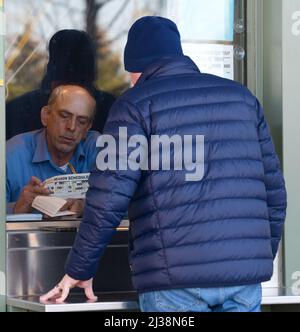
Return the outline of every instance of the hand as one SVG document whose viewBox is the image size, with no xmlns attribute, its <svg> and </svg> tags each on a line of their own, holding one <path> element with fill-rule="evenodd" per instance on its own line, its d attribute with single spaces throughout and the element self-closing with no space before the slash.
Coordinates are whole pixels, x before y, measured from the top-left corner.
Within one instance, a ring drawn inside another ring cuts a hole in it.
<svg viewBox="0 0 300 332">
<path fill-rule="evenodd" d="M 69 199 L 66 204 L 62 207 L 60 211 L 66 211 L 68 210 L 75 213 L 74 217 L 76 217 L 77 218 L 82 216 L 84 208 L 85 202 L 83 199 Z"/>
<path fill-rule="evenodd" d="M 92 286 L 93 279 L 91 279 L 87 281 L 82 281 L 76 280 L 72 278 L 67 275 L 66 274 L 60 282 L 59 282 L 57 286 L 56 286 L 46 294 L 40 297 L 40 302 L 43 303 L 47 303 L 47 302 L 52 299 L 56 301 L 55 302 L 60 304 L 64 302 L 68 296 L 69 294 L 70 289 L 77 287 L 84 289 L 86 297 L 91 301 L 96 302 L 97 298 L 94 294 Z"/>
<path fill-rule="evenodd" d="M 44 188 L 42 183 L 38 178 L 34 177 L 32 177 L 30 181 L 23 189 L 17 202 L 16 202 L 15 206 L 13 210 L 14 213 L 29 213 L 33 210 L 31 204 L 32 206 L 33 201 L 36 197 L 40 195 L 45 196 L 49 196 L 51 193 L 50 189 Z"/>
</svg>

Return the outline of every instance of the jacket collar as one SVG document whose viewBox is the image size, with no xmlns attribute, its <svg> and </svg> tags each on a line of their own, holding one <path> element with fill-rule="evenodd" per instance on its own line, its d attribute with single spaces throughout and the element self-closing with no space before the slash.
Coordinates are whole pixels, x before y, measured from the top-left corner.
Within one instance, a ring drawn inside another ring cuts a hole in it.
<svg viewBox="0 0 300 332">
<path fill-rule="evenodd" d="M 174 75 L 185 74 L 200 73 L 200 71 L 196 65 L 188 56 L 177 55 L 173 57 L 162 58 L 146 68 L 137 82 L 136 85 L 138 85 L 152 78 L 156 77 Z"/>
</svg>

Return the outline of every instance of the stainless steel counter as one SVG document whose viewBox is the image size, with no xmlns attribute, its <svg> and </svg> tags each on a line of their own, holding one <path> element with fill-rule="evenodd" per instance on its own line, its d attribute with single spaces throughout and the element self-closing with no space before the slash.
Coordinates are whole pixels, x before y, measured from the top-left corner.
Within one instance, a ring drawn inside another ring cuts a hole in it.
<svg viewBox="0 0 300 332">
<path fill-rule="evenodd" d="M 62 304 L 57 304 L 54 302 L 50 302 L 46 304 L 40 304 L 38 296 L 29 296 L 13 298 L 7 298 L 7 304 L 12 307 L 25 310 L 37 312 L 73 312 L 96 311 L 138 311 L 139 307 L 136 292 L 130 293 L 96 293 L 99 299 L 95 302 L 91 302 L 87 301 L 84 295 L 73 295 L 69 296 L 66 302 Z"/>
<path fill-rule="evenodd" d="M 48 303 L 47 305 L 39 303 L 39 295 L 44 294 L 60 280 L 64 272 L 64 264 L 70 249 L 74 241 L 81 220 L 58 220 L 56 221 L 28 222 L 7 223 L 7 287 L 8 293 L 7 304 L 12 307 L 32 311 L 50 312 L 59 311 L 89 311 L 138 310 L 137 293 L 133 290 L 128 262 L 128 232 L 129 222 L 126 220 L 122 222 L 101 260 L 98 272 L 94 280 L 94 289 L 98 297 L 98 301 L 94 303 L 87 302 L 82 292 L 70 295 L 65 304 Z M 300 295 L 292 294 L 291 289 L 279 288 L 263 288 L 262 305 L 300 304 Z"/>
<path fill-rule="evenodd" d="M 137 295 L 134 291 L 131 282 L 131 275 L 128 260 L 128 231 L 129 223 L 127 219 L 121 223 L 105 252 L 100 262 L 98 271 L 94 279 L 94 291 L 100 294 L 98 303 L 87 303 L 81 290 L 75 290 L 75 294 L 71 295 L 66 304 L 58 306 L 54 303 L 43 305 L 38 302 L 39 296 L 45 293 L 55 285 L 62 277 L 64 273 L 64 265 L 70 250 L 74 242 L 81 220 L 51 220 L 53 221 L 23 222 L 15 222 L 7 223 L 7 304 L 13 307 L 36 311 L 65 311 L 108 310 L 129 310 L 138 308 Z"/>
<path fill-rule="evenodd" d="M 82 219 L 69 219 L 65 218 L 65 219 L 46 221 L 38 221 L 28 222 L 30 221 L 22 222 L 10 222 L 6 224 L 6 230 L 9 232 L 36 230 L 46 231 L 49 230 L 56 230 L 69 229 L 67 230 L 77 229 L 80 225 Z M 123 220 L 119 226 L 118 230 L 122 231 L 127 231 L 129 227 L 129 220 Z"/>
</svg>

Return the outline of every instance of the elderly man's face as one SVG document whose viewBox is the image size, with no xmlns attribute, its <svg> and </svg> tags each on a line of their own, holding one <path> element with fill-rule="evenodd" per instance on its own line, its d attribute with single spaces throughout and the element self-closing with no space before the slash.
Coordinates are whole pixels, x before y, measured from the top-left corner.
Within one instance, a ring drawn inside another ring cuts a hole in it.
<svg viewBox="0 0 300 332">
<path fill-rule="evenodd" d="M 88 131 L 91 127 L 95 105 L 94 99 L 83 88 L 75 86 L 65 86 L 63 87 L 59 87 L 59 92 L 53 102 L 42 110 L 42 121 L 47 130 L 47 141 L 50 148 L 48 149 L 56 152 L 68 154 L 74 152 L 81 140 L 84 139 Z"/>
</svg>

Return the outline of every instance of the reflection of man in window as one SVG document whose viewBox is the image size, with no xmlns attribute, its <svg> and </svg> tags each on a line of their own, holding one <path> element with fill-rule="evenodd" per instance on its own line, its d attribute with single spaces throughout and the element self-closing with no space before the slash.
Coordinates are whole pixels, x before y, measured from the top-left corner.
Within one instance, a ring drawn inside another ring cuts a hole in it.
<svg viewBox="0 0 300 332">
<path fill-rule="evenodd" d="M 31 205 L 35 197 L 39 195 L 48 195 L 51 193 L 42 186 L 42 182 L 48 178 L 59 175 L 75 173 L 88 173 L 94 165 L 97 153 L 96 148 L 96 141 L 99 134 L 96 132 L 89 132 L 94 118 L 95 110 L 95 101 L 89 91 L 82 87 L 74 85 L 64 85 L 56 88 L 51 94 L 48 105 L 42 108 L 41 115 L 41 119 L 45 128 L 40 130 L 18 135 L 11 139 L 7 143 L 7 157 L 6 161 L 7 173 L 7 202 L 16 202 L 13 208 L 14 213 L 30 213 L 32 209 Z M 81 214 L 84 204 L 80 201 L 74 201 L 70 204 L 69 209 L 79 215 Z"/>
<path fill-rule="evenodd" d="M 60 30 L 51 39 L 49 45 L 49 61 L 46 74 L 39 89 L 29 92 L 11 101 L 6 104 L 6 138 L 9 139 L 18 134 L 42 128 L 40 113 L 41 108 L 47 105 L 50 93 L 54 87 L 62 83 L 66 84 L 70 83 L 88 86 L 91 90 L 96 101 L 96 110 L 95 119 L 93 123 L 92 129 L 102 132 L 104 126 L 108 115 L 109 110 L 115 99 L 111 94 L 98 90 L 94 87 L 97 74 L 96 52 L 93 42 L 87 33 L 83 31 L 73 30 Z"/>
</svg>

